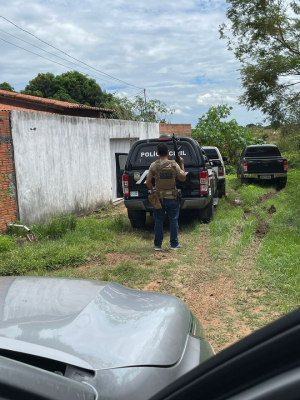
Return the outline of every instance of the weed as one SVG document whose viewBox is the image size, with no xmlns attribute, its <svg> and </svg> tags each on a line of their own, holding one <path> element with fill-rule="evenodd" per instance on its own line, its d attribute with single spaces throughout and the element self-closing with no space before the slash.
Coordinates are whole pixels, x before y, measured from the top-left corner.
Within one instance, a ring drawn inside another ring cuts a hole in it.
<svg viewBox="0 0 300 400">
<path fill-rule="evenodd" d="M 0 236 L 0 253 L 4 252 L 9 250 L 13 241 L 9 236 L 5 235 L 4 236 Z"/>
<path fill-rule="evenodd" d="M 51 218 L 47 223 L 43 224 L 36 224 L 29 227 L 35 234 L 38 239 L 42 239 L 46 238 L 55 239 L 63 237 L 67 232 L 75 230 L 77 225 L 78 220 L 75 215 L 67 214 L 61 214 L 61 215 Z"/>
</svg>

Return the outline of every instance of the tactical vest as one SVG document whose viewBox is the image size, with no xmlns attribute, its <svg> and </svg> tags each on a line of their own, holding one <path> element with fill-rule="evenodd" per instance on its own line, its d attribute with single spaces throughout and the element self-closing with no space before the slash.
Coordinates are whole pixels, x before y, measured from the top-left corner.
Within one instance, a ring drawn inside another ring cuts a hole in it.
<svg viewBox="0 0 300 400">
<path fill-rule="evenodd" d="M 166 196 L 172 196 L 177 197 L 178 191 L 176 188 L 176 160 L 169 160 L 161 164 L 159 159 L 155 162 L 157 163 L 155 175 L 154 174 L 155 180 L 155 188 L 158 190 L 160 199 Z"/>
</svg>

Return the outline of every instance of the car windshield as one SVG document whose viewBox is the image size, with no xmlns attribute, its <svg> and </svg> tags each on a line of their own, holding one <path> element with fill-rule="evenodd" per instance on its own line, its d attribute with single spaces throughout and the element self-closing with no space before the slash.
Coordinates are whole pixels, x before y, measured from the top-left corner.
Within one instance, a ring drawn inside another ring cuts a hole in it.
<svg viewBox="0 0 300 400">
<path fill-rule="evenodd" d="M 219 157 L 217 151 L 214 149 L 205 149 L 204 147 L 205 153 L 206 153 L 209 160 L 218 159 L 219 159 Z"/>
<path fill-rule="evenodd" d="M 136 153 L 135 158 L 135 164 L 150 164 L 158 159 L 157 148 L 158 143 L 148 144 L 146 143 L 139 146 Z M 185 163 L 190 162 L 193 160 L 192 153 L 190 146 L 186 143 L 181 143 L 177 146 L 182 148 L 179 152 L 179 155 L 183 158 Z M 168 148 L 170 152 L 169 155 L 169 159 L 175 159 L 175 155 L 174 148 L 173 144 L 167 143 Z"/>
<path fill-rule="evenodd" d="M 277 147 L 269 146 L 258 146 L 256 147 L 251 147 L 247 148 L 246 152 L 245 157 L 258 157 L 279 156 L 281 155 L 279 150 Z"/>
</svg>

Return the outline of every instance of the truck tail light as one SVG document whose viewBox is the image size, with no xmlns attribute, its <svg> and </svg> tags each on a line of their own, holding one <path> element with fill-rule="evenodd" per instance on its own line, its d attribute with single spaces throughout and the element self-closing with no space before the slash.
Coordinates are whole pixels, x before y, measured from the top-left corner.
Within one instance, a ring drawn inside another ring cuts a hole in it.
<svg viewBox="0 0 300 400">
<path fill-rule="evenodd" d="M 247 163 L 244 163 L 243 168 L 244 173 L 247 173 L 248 165 Z"/>
<path fill-rule="evenodd" d="M 208 175 L 207 171 L 203 171 L 199 172 L 199 178 L 200 194 L 207 194 L 208 190 Z"/>
<path fill-rule="evenodd" d="M 287 172 L 288 166 L 287 161 L 284 161 L 284 172 Z"/>
<path fill-rule="evenodd" d="M 122 178 L 122 182 L 123 194 L 125 196 L 129 196 L 129 175 L 127 174 L 123 174 Z"/>
<path fill-rule="evenodd" d="M 219 166 L 218 169 L 218 176 L 224 176 L 224 170 L 223 166 Z"/>
</svg>

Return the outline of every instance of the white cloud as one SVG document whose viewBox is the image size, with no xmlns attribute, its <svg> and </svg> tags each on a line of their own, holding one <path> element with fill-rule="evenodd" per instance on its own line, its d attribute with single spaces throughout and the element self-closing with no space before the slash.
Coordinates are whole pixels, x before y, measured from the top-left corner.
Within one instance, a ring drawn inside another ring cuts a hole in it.
<svg viewBox="0 0 300 400">
<path fill-rule="evenodd" d="M 246 111 L 245 107 L 237 107 L 236 100 L 239 84 L 238 63 L 231 52 L 226 51 L 226 41 L 219 39 L 218 26 L 225 20 L 226 4 L 225 0 L 187 0 L 183 2 L 171 0 L 121 0 L 96 2 L 92 0 L 10 0 L 5 7 L 5 16 L 20 26 L 69 54 L 101 71 L 142 88 L 147 88 L 148 97 L 159 99 L 178 111 L 171 117 L 173 123 L 196 123 L 198 118 L 217 102 L 229 103 L 238 108 L 239 112 L 236 117 L 241 124 L 245 124 L 255 119 Z M 41 72 L 50 72 L 57 74 L 76 69 L 96 79 L 103 89 L 113 92 L 117 90 L 121 97 L 127 92 L 131 97 L 139 92 L 138 88 L 127 87 L 71 59 L 52 48 L 21 31 L 0 18 L 0 29 L 63 57 L 66 61 L 60 60 L 12 37 L 0 31 L 0 37 L 24 48 L 67 65 L 65 68 L 1 41 L 0 82 L 7 81 L 18 90 L 23 89 L 28 82 Z"/>
<path fill-rule="evenodd" d="M 185 116 L 189 116 L 189 114 L 184 112 L 180 109 L 175 109 L 173 113 L 173 114 L 178 115 Z"/>
<path fill-rule="evenodd" d="M 202 95 L 197 96 L 197 102 L 199 105 L 210 106 L 215 106 L 221 104 L 229 104 L 231 105 L 236 104 L 237 99 L 237 95 L 232 94 L 234 93 L 230 93 L 225 89 L 218 90 L 216 89 Z"/>
</svg>

